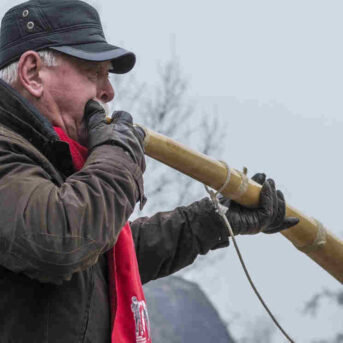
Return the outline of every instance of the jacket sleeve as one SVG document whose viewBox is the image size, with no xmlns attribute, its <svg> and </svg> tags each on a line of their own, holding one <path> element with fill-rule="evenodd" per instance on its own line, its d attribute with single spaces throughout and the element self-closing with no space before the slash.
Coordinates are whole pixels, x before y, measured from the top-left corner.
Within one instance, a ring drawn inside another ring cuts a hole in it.
<svg viewBox="0 0 343 343">
<path fill-rule="evenodd" d="M 178 207 L 174 211 L 157 213 L 150 218 L 144 217 L 138 219 L 131 223 L 131 227 L 134 240 L 142 284 L 154 279 L 169 275 L 190 264 L 194 261 L 198 254 L 205 254 L 210 250 L 228 246 L 229 240 L 226 227 L 219 215 L 216 213 L 212 203 L 207 197 L 186 207 Z"/>
<path fill-rule="evenodd" d="M 141 177 L 140 171 L 123 150 L 117 146 L 104 145 L 97 148 L 91 153 L 82 169 L 69 177 L 59 186 L 47 171 L 48 167 L 42 165 L 42 156 L 32 148 L 28 149 L 22 144 L 17 144 L 12 140 L 7 142 L 2 139 L 0 145 L 0 265 L 14 272 L 23 272 L 28 276 L 43 282 L 60 283 L 64 280 L 69 280 L 73 273 L 86 269 L 97 262 L 98 256 L 113 246 L 121 229 L 131 214 L 139 195 L 137 182 Z"/>
</svg>

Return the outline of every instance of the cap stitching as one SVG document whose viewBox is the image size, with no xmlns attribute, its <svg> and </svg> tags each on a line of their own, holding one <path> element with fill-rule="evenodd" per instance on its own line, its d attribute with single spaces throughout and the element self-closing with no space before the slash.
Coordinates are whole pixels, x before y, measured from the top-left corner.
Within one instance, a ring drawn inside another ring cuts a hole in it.
<svg viewBox="0 0 343 343">
<path fill-rule="evenodd" d="M 22 28 L 21 27 L 20 22 L 18 17 L 16 17 L 15 20 L 15 22 L 17 26 L 19 34 L 20 34 L 20 38 L 15 41 L 17 41 L 23 38 L 24 35 L 23 34 Z M 1 44 L 0 42 L 0 46 L 1 48 Z M 10 43 L 12 43 L 11 41 Z"/>
<path fill-rule="evenodd" d="M 47 27 L 47 28 L 49 32 L 52 28 L 52 25 L 51 24 L 47 19 L 47 18 L 43 10 L 39 7 L 36 9 L 39 11 L 41 18 L 42 23 Z"/>
<path fill-rule="evenodd" d="M 17 54 L 11 58 L 10 59 L 6 59 L 5 63 L 0 63 L 0 68 L 1 70 L 4 66 L 8 65 L 18 59 L 22 53 L 18 53 L 20 54 Z M 48 44 L 40 46 L 38 50 L 36 51 L 38 51 L 42 50 L 46 48 L 64 46 L 65 44 L 66 43 L 62 43 L 60 44 L 56 44 L 52 46 L 51 44 Z M 90 42 L 88 41 L 84 42 L 72 43 L 74 44 L 85 44 Z M 97 43 L 102 42 L 104 41 L 95 41 L 91 43 Z M 31 50 L 35 50 L 37 48 L 35 48 Z"/>
<path fill-rule="evenodd" d="M 23 43 L 27 42 L 27 41 L 40 36 L 52 36 L 58 34 L 62 32 L 69 31 L 69 29 L 74 28 L 85 29 L 92 28 L 96 28 L 101 30 L 99 31 L 103 34 L 102 28 L 98 25 L 92 25 L 94 24 L 90 25 L 76 25 L 63 28 L 59 29 L 54 29 L 54 31 L 50 32 L 47 33 L 46 31 L 34 33 L 32 34 L 26 34 L 26 36 L 16 40 L 10 42 L 5 45 L 0 45 L 1 49 L 6 49 L 12 46 L 18 44 L 16 43 L 24 38 L 26 39 Z M 18 26 L 21 27 L 20 23 Z"/>
</svg>

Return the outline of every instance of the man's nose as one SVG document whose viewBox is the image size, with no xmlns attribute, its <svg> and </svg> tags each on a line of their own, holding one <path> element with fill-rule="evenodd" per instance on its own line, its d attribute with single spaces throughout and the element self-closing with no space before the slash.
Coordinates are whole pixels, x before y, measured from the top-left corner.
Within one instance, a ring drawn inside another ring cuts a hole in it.
<svg viewBox="0 0 343 343">
<path fill-rule="evenodd" d="M 109 102 L 110 101 L 114 98 L 114 90 L 109 80 L 106 80 L 105 84 L 101 88 L 98 93 L 97 96 L 98 99 L 105 103 Z"/>
</svg>

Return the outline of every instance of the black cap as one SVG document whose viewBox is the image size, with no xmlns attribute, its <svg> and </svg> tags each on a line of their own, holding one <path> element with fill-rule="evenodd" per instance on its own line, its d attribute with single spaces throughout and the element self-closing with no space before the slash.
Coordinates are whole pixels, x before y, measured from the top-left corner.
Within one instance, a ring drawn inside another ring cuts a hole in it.
<svg viewBox="0 0 343 343">
<path fill-rule="evenodd" d="M 122 74 L 128 72 L 134 67 L 136 58 L 133 53 L 121 48 L 108 44 L 105 38 L 98 12 L 91 6 L 83 1 L 75 0 L 31 0 L 10 9 L 4 16 L 1 24 L 0 41 L 0 69 L 13 62 L 19 59 L 24 52 L 30 50 L 38 51 L 44 49 L 50 48 L 81 59 L 92 61 L 104 61 L 111 60 L 113 67 L 110 72 Z"/>
</svg>

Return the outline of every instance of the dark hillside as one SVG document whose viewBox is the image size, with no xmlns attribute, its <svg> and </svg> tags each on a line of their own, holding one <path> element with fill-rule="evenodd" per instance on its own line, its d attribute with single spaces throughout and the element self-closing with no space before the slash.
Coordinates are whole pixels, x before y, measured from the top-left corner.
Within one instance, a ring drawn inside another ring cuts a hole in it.
<svg viewBox="0 0 343 343">
<path fill-rule="evenodd" d="M 205 295 L 195 283 L 190 282 L 178 277 L 172 276 L 148 283 L 144 287 L 152 330 L 152 340 L 157 343 L 161 342 L 166 343 L 181 343 L 185 342 L 190 343 L 234 343 L 227 330 L 225 325 L 220 318 L 216 310 Z"/>
</svg>

